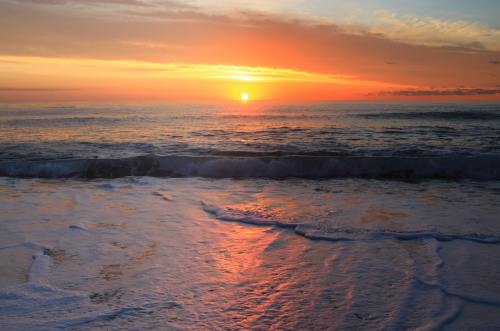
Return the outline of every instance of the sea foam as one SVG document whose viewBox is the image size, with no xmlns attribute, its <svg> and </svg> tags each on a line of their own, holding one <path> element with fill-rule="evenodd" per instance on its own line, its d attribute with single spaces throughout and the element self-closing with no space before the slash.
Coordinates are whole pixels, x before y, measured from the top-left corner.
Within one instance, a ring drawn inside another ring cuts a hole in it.
<svg viewBox="0 0 500 331">
<path fill-rule="evenodd" d="M 218 220 L 243 223 L 255 225 L 274 226 L 281 228 L 289 228 L 293 229 L 295 233 L 313 240 L 339 241 L 378 240 L 388 239 L 405 240 L 428 239 L 434 239 L 438 241 L 446 241 L 461 240 L 475 242 L 483 244 L 500 244 L 500 237 L 494 235 L 474 233 L 460 234 L 443 233 L 438 231 L 432 230 L 398 231 L 386 229 L 329 228 L 324 230 L 320 225 L 310 224 L 303 224 L 263 218 L 249 216 L 234 210 L 228 210 L 211 205 L 201 201 L 201 204 L 204 211 L 213 216 Z"/>
</svg>

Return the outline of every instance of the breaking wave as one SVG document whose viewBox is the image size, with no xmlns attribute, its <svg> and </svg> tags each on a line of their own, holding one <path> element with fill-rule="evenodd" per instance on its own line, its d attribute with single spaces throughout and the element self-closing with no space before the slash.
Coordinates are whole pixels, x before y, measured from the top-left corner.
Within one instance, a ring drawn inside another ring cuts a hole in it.
<svg viewBox="0 0 500 331">
<path fill-rule="evenodd" d="M 178 156 L 159 156 L 152 155 L 118 159 L 86 159 L 27 161 L 16 160 L 0 162 L 0 176 L 11 177 L 46 178 L 114 178 L 130 176 L 173 177 L 238 178 L 270 178 L 274 179 L 297 178 L 373 178 L 406 180 L 429 179 L 462 179 L 493 180 L 500 179 L 500 156 L 490 156 L 468 157 L 461 156 L 439 157 L 318 157 L 291 156 L 285 157 L 200 157 Z"/>
</svg>

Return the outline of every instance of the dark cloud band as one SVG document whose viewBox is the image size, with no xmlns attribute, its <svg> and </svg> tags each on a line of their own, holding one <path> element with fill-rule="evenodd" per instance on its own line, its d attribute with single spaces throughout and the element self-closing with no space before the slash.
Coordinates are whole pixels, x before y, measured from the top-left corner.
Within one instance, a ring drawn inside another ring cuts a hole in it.
<svg viewBox="0 0 500 331">
<path fill-rule="evenodd" d="M 500 94 L 500 89 L 465 88 L 457 88 L 455 89 L 440 89 L 420 90 L 412 89 L 404 90 L 386 91 L 382 91 L 377 94 L 379 96 L 406 96 L 410 97 L 441 96 L 476 96 L 493 95 Z"/>
</svg>

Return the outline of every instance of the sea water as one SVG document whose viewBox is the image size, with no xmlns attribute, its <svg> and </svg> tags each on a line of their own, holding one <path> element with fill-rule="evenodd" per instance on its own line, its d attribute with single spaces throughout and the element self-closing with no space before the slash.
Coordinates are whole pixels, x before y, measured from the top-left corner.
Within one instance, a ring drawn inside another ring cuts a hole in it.
<svg viewBox="0 0 500 331">
<path fill-rule="evenodd" d="M 322 103 L 289 105 L 265 104 L 213 104 L 103 105 L 9 105 L 0 109 L 0 252 L 0 329 L 9 329 L 277 329 L 450 329 L 500 329 L 500 222 L 500 110 L 496 104 L 408 104 Z"/>
</svg>

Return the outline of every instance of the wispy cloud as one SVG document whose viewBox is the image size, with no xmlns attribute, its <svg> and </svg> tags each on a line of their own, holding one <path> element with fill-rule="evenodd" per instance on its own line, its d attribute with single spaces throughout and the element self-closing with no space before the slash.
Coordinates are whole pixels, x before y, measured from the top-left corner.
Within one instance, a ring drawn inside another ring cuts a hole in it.
<svg viewBox="0 0 500 331">
<path fill-rule="evenodd" d="M 40 5 L 66 5 L 70 4 L 87 5 L 97 5 L 101 4 L 114 5 L 122 5 L 145 6 L 151 6 L 151 4 L 146 1 L 138 0 L 12 0 L 19 3 L 28 3 Z"/>
<path fill-rule="evenodd" d="M 476 22 L 472 22 L 461 20 L 447 20 L 426 16 L 422 17 L 410 15 L 398 15 L 384 11 L 380 11 L 378 15 L 379 20 L 384 24 L 373 28 L 371 30 L 394 40 L 414 44 L 433 46 L 459 47 L 473 49 L 486 49 L 500 51 L 500 29 L 483 25 Z"/>
<path fill-rule="evenodd" d="M 125 45 L 131 46 L 144 49 L 144 48 L 149 49 L 169 50 L 178 49 L 184 48 L 185 46 L 178 44 L 169 44 L 158 42 L 153 42 L 129 40 L 124 40 L 120 42 Z"/>
<path fill-rule="evenodd" d="M 291 19 L 308 20 L 316 24 L 325 24 L 336 27 L 347 33 L 359 34 L 372 33 L 395 41 L 417 45 L 441 47 L 455 47 L 473 50 L 487 50 L 500 51 L 500 29 L 471 21 L 442 19 L 430 16 L 402 15 L 385 10 L 379 10 L 375 15 L 375 20 L 368 25 L 339 23 L 325 17 L 314 17 L 286 10 L 287 7 L 294 8 L 293 4 L 284 5 L 278 2 L 270 1 L 232 1 L 228 3 L 217 1 L 192 1 L 188 2 L 176 0 L 7 0 L 16 3 L 23 4 L 30 3 L 40 5 L 50 5 L 54 8 L 58 5 L 74 5 L 94 11 L 100 9 L 104 10 L 109 14 L 134 16 L 146 18 L 169 20 L 175 19 L 182 20 L 199 20 L 228 21 L 237 17 L 241 19 L 256 18 L 259 14 L 263 18 L 268 19 L 272 16 Z"/>
<path fill-rule="evenodd" d="M 4 87 L 0 86 L 0 92 L 57 92 L 76 91 L 83 90 L 80 88 L 52 88 L 24 87 L 23 88 L 17 87 Z"/>
<path fill-rule="evenodd" d="M 175 79 L 228 80 L 252 82 L 284 82 L 288 81 L 305 82 L 354 84 L 359 81 L 354 77 L 343 75 L 329 74 L 285 68 L 259 67 L 224 65 L 196 64 L 188 63 L 160 63 L 140 61 L 110 60 L 81 59 L 29 57 L 0 56 L 0 62 L 10 63 L 11 68 L 17 66 L 31 70 L 34 74 L 46 75 L 54 71 L 63 71 L 71 69 L 71 72 L 81 71 L 83 75 L 93 77 L 102 73 L 106 75 L 114 74 L 119 75 L 129 74 L 138 75 L 142 74 L 152 76 Z M 9 88 L 1 88 L 0 89 L 6 92 Z M 11 88 L 13 92 L 16 88 Z"/>
<path fill-rule="evenodd" d="M 153 13 L 163 10 L 190 10 L 194 11 L 199 9 L 198 7 L 185 2 L 174 0 L 162 0 L 158 1 L 144 0 L 5 0 L 22 5 L 32 5 L 45 6 L 56 10 L 60 7 L 69 8 L 76 8 L 80 10 L 90 11 L 95 13 L 99 11 L 114 15 L 114 16 L 125 13 L 128 9 L 132 14 L 135 10 L 136 13 L 147 12 Z"/>
</svg>

